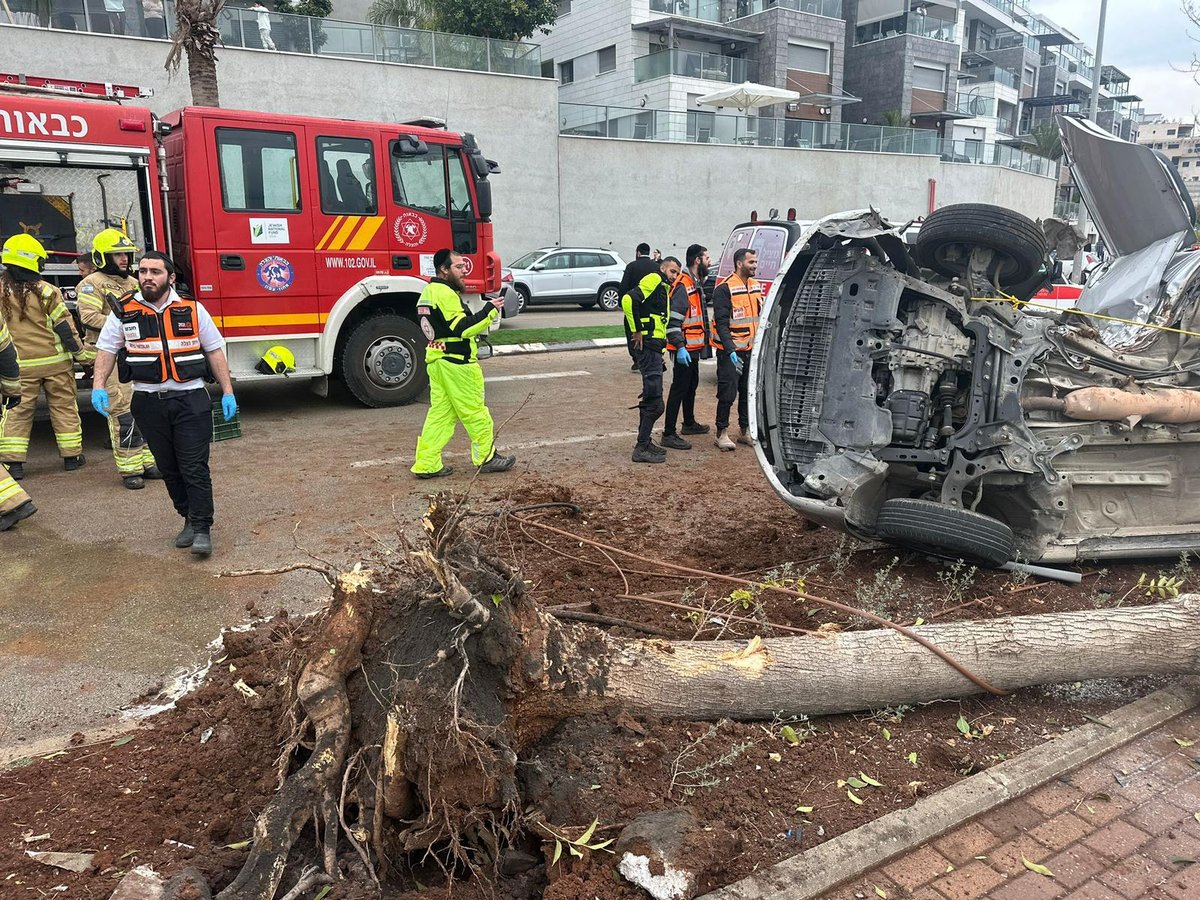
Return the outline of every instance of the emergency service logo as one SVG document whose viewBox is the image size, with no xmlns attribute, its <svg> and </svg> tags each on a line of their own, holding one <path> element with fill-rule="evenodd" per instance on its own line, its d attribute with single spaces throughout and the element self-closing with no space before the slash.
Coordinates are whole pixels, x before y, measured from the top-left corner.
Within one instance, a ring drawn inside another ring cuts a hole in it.
<svg viewBox="0 0 1200 900">
<path fill-rule="evenodd" d="M 294 279 L 294 271 L 291 263 L 285 258 L 275 255 L 266 257 L 257 265 L 257 278 L 261 286 L 269 292 L 280 292 L 290 288 Z"/>
<path fill-rule="evenodd" d="M 464 275 L 468 277 L 473 273 L 473 262 L 469 256 L 463 256 Z"/>
<path fill-rule="evenodd" d="M 398 215 L 393 224 L 393 236 L 399 244 L 409 247 L 416 247 L 424 244 L 428 235 L 428 227 L 426 221 L 416 213 L 406 212 Z"/>
</svg>

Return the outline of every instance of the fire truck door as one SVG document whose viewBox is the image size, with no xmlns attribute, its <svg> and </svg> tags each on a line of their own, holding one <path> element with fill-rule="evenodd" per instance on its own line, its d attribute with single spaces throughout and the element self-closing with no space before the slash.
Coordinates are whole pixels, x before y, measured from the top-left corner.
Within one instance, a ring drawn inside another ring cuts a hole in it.
<svg viewBox="0 0 1200 900">
<path fill-rule="evenodd" d="M 309 162 L 300 145 L 302 129 L 273 128 L 269 130 L 226 127 L 217 119 L 206 123 L 212 132 L 222 197 L 221 209 L 214 211 L 214 238 L 219 270 L 221 325 L 227 337 L 319 334 L 321 319 L 317 298 L 318 287 L 314 264 L 312 211 L 306 207 L 310 198 L 302 188 L 312 176 Z"/>
<path fill-rule="evenodd" d="M 446 149 L 439 144 L 404 139 L 389 141 L 389 155 L 391 174 L 390 195 L 387 199 L 389 252 L 393 273 L 418 275 L 427 279 L 434 275 L 433 257 L 437 250 L 453 246 L 449 205 L 450 201 L 446 173 Z"/>
<path fill-rule="evenodd" d="M 380 208 L 379 187 L 381 183 L 378 141 L 366 128 L 358 135 L 332 134 L 328 128 L 307 128 L 308 145 L 315 151 L 316 189 L 310 190 L 316 239 L 315 254 L 321 313 L 327 315 L 333 303 L 362 278 L 376 274 L 388 275 L 391 271 L 385 217 Z M 330 123 L 344 128 L 349 123 Z"/>
</svg>

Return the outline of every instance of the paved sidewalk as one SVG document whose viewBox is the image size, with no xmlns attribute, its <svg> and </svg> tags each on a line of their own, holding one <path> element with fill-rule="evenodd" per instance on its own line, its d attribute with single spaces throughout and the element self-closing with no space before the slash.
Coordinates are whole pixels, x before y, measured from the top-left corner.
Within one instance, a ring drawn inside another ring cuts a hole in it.
<svg viewBox="0 0 1200 900">
<path fill-rule="evenodd" d="M 1196 900 L 1200 895 L 1200 764 L 1200 710 L 1193 710 L 1091 763 L 1016 800 L 1007 803 L 847 885 L 826 893 L 827 900 L 864 900 L 913 898 L 917 900 L 1012 900 L 1152 898 L 1156 900 Z M 1028 870 L 1022 860 L 1045 866 L 1054 874 L 1051 878 Z"/>
</svg>

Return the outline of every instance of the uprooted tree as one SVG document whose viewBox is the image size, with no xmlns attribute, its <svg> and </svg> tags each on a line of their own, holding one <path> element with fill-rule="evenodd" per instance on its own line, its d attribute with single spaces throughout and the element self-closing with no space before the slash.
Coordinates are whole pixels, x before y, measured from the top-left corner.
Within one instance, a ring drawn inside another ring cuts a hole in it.
<svg viewBox="0 0 1200 900">
<path fill-rule="evenodd" d="M 540 609 L 525 593 L 522 579 L 464 528 L 464 506 L 443 500 L 434 502 L 425 521 L 429 546 L 406 553 L 411 563 L 404 573 L 328 572 L 333 599 L 316 631 L 295 684 L 296 726 L 282 763 L 305 754 L 255 824 L 253 848 L 239 876 L 217 896 L 226 900 L 271 900 L 281 888 L 293 843 L 310 821 L 323 840 L 325 872 L 303 872 L 310 884 L 345 876 L 379 880 L 410 853 L 431 852 L 449 866 L 486 867 L 497 861 L 508 840 L 527 823 L 517 759 L 566 717 L 623 710 L 635 716 L 752 719 L 835 713 L 971 695 L 983 684 L 1000 693 L 1035 684 L 1192 671 L 1200 644 L 1200 598 L 1185 597 L 1158 606 L 1023 617 L 922 627 L 914 631 L 955 663 L 951 664 L 913 641 L 909 633 L 892 629 L 752 640 L 691 642 L 621 639 L 589 625 L 562 621 Z"/>
</svg>

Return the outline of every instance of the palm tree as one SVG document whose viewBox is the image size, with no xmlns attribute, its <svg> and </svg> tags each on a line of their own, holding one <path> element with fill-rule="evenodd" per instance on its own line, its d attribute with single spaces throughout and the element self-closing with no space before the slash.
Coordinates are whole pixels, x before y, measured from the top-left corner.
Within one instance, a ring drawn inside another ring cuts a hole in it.
<svg viewBox="0 0 1200 900">
<path fill-rule="evenodd" d="M 1034 142 L 1034 147 L 1032 152 L 1047 159 L 1058 160 L 1062 154 L 1062 148 L 1060 134 L 1057 126 L 1050 122 L 1045 122 L 1031 130 L 1031 136 Z"/>
<path fill-rule="evenodd" d="M 422 29 L 437 29 L 437 16 L 434 2 L 430 0 L 374 0 L 367 12 L 368 21 L 376 25 Z"/>
<path fill-rule="evenodd" d="M 881 124 L 885 126 L 896 127 L 901 127 L 905 124 L 904 120 L 904 116 L 901 110 L 896 109 L 888 110 L 881 113 Z"/>
<path fill-rule="evenodd" d="M 224 5 L 224 0 L 178 0 L 175 6 L 177 25 L 165 66 L 169 73 L 176 73 L 185 53 L 193 103 L 198 106 L 220 107 L 216 68 L 217 58 L 214 52 L 222 40 L 217 22 Z"/>
</svg>

